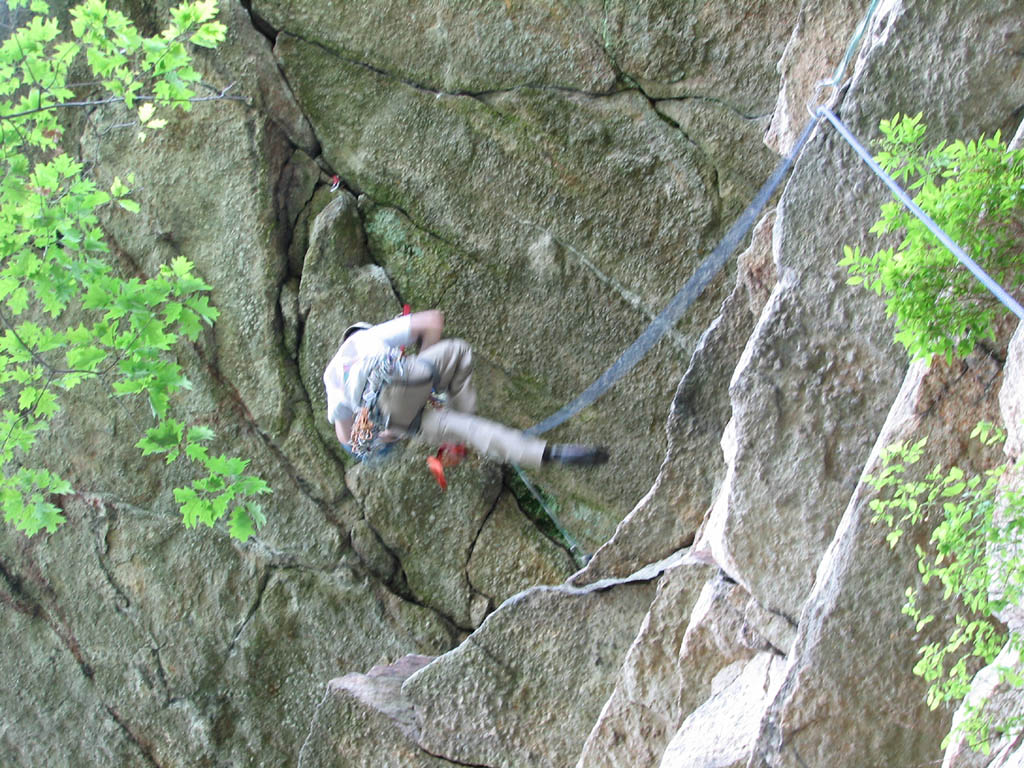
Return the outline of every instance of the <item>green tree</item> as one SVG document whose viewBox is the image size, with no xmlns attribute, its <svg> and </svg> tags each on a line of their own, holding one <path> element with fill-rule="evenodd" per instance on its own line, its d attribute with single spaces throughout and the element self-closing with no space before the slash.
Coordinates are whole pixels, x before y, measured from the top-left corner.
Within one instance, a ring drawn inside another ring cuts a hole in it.
<svg viewBox="0 0 1024 768">
<path fill-rule="evenodd" d="M 914 545 L 923 586 L 933 582 L 940 586 L 953 620 L 948 636 L 921 646 L 914 672 L 929 684 L 928 704 L 933 709 L 948 703 L 959 704 L 970 691 L 973 674 L 982 665 L 992 663 L 1003 648 L 1009 645 L 1019 660 L 1024 649 L 1024 639 L 1019 632 L 1006 629 L 996 618 L 1001 611 L 1024 600 L 1024 550 L 1021 545 L 1024 528 L 1024 493 L 1002 489 L 999 482 L 1008 467 L 1005 463 L 980 475 L 972 475 L 955 466 L 945 469 L 938 465 L 922 478 L 914 479 L 911 468 L 922 459 L 927 438 L 911 444 L 896 443 L 884 450 L 880 472 L 865 480 L 882 493 L 870 503 L 874 522 L 888 525 L 887 541 L 895 548 L 908 530 L 927 520 L 933 528 L 928 545 Z M 1019 732 L 1024 722 L 1020 715 L 996 722 L 984 712 L 984 703 L 969 706 L 965 715 L 950 736 L 962 733 L 971 748 L 988 753 L 993 735 Z M 915 633 L 919 633 L 937 617 L 922 610 L 921 588 L 908 587 L 903 612 L 913 620 Z M 992 425 L 981 422 L 971 436 L 991 445 L 1001 442 L 1006 434 Z M 1021 688 L 1024 682 L 1017 668 L 1006 666 L 999 668 L 1000 679 L 1008 685 Z"/>
<path fill-rule="evenodd" d="M 97 213 L 103 206 L 116 205 L 135 213 L 140 207 L 129 195 L 132 179 L 117 179 L 109 190 L 99 188 L 80 162 L 62 149 L 65 116 L 78 107 L 124 108 L 134 114 L 140 140 L 164 125 L 170 110 L 190 110 L 195 102 L 219 96 L 196 94 L 202 85 L 189 53 L 190 46 L 215 47 L 226 37 L 215 0 L 188 1 L 171 10 L 169 26 L 157 36 L 144 37 L 122 13 L 107 8 L 105 0 L 87 0 L 71 10 L 70 34 L 63 33 L 44 0 L 7 0 L 12 17 L 28 15 L 0 46 L 0 380 L 3 391 L 0 419 L 0 493 L 5 521 L 30 536 L 42 530 L 53 531 L 64 519 L 53 497 L 72 492 L 71 484 L 33 458 L 33 448 L 61 407 L 62 397 L 86 379 L 97 378 L 109 384 L 112 397 L 135 396 L 147 398 L 155 422 L 136 443 L 141 453 L 194 464 L 192 484 L 173 490 L 186 526 L 211 525 L 226 517 L 230 534 L 245 541 L 265 519 L 256 499 L 271 490 L 261 478 L 246 473 L 248 460 L 212 454 L 208 447 L 215 434 L 204 425 L 187 425 L 172 416 L 172 398 L 191 385 L 171 352 L 182 340 L 197 341 L 204 324 L 212 324 L 219 314 L 207 297 L 211 287 L 195 274 L 191 261 L 179 256 L 147 278 L 119 277 L 112 265 Z M 83 85 L 69 82 L 70 72 L 88 71 L 95 80 Z"/>
<path fill-rule="evenodd" d="M 920 116 L 898 116 L 881 122 L 882 148 L 875 160 L 914 196 L 914 201 L 955 241 L 1000 284 L 1011 289 L 1024 285 L 1021 254 L 1024 241 L 1024 151 L 1009 151 L 998 135 L 969 142 L 941 142 L 930 150 L 924 150 L 925 127 Z M 886 298 L 887 313 L 896 319 L 896 338 L 914 358 L 967 356 L 979 340 L 994 338 L 993 322 L 1002 305 L 976 280 L 915 216 L 896 200 L 883 204 L 880 218 L 870 231 L 878 236 L 902 232 L 900 244 L 868 253 L 847 245 L 840 263 L 849 269 L 849 284 L 861 284 Z"/>
</svg>

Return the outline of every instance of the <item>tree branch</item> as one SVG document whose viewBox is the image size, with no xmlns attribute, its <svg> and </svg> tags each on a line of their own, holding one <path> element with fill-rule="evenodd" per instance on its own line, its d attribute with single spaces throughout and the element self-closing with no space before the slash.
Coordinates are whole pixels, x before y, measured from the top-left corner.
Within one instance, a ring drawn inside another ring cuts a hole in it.
<svg viewBox="0 0 1024 768">
<path fill-rule="evenodd" d="M 23 111 L 0 116 L 0 120 L 12 120 L 38 113 L 60 109 L 73 108 L 81 108 L 103 106 L 125 102 L 125 97 L 115 97 L 103 99 L 66 102 L 60 102 Z M 222 100 L 244 101 L 244 97 L 227 93 L 236 85 L 232 83 L 215 95 L 199 97 L 181 100 L 174 100 L 168 103 L 174 104 L 181 103 L 195 103 Z M 156 102 L 157 98 L 153 96 L 137 96 L 132 100 L 136 102 Z"/>
</svg>

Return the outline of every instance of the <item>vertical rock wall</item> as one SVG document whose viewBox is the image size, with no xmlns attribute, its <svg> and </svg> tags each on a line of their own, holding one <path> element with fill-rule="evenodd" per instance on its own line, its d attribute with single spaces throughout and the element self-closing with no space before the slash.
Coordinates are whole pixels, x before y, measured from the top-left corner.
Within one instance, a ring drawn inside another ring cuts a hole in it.
<svg viewBox="0 0 1024 768">
<path fill-rule="evenodd" d="M 691 554 L 712 568 L 684 560 L 666 571 L 596 723 L 579 749 L 578 766 L 912 765 L 938 761 L 951 712 L 926 707 L 924 683 L 910 673 L 925 635 L 915 636 L 900 612 L 905 588 L 919 579 L 912 550 L 890 551 L 882 532 L 864 517 L 871 495 L 859 477 L 877 469 L 877 450 L 895 440 L 928 434 L 930 451 L 922 466 L 955 463 L 978 471 L 1000 460 L 996 452 L 971 449 L 967 436 L 978 419 L 996 419 L 1004 352 L 994 346 L 957 365 L 913 366 L 905 380 L 906 362 L 876 297 L 847 286 L 836 261 L 844 243 L 864 242 L 886 194 L 830 129 L 819 129 L 794 172 L 776 212 L 744 261 L 743 280 L 703 339 L 676 395 L 668 425 L 670 447 L 656 484 L 573 584 L 593 584 L 628 573 L 697 537 Z M 871 27 L 852 83 L 835 104 L 843 118 L 862 136 L 874 136 L 878 120 L 920 99 L 945 105 L 928 120 L 936 137 L 970 135 L 1015 125 L 1024 84 L 1009 29 L 1020 12 L 1005 4 L 980 6 L 906 2 L 882 6 Z M 417 737 L 431 754 L 492 766 L 563 760 L 556 746 L 535 755 L 521 744 L 465 751 L 481 734 L 494 745 L 505 713 L 495 709 L 481 722 L 479 708 L 449 687 L 468 685 L 499 702 L 510 681 L 485 661 L 470 663 L 468 645 L 415 673 L 401 690 L 423 719 Z M 576 729 L 555 696 L 532 701 L 534 737 L 554 743 Z M 814 26 L 820 5 L 802 15 L 786 58 L 787 71 L 804 72 L 812 55 L 799 47 L 835 38 L 831 30 Z M 688 473 L 676 454 L 718 432 L 726 462 Z M 553 651 L 519 639 L 511 627 L 504 634 L 519 668 L 528 668 Z M 725 417 L 711 404 L 687 419 L 699 383 L 730 395 Z M 797 80 L 779 104 L 775 125 L 793 124 L 792 92 L 809 84 Z M 952 18 L 973 33 L 961 52 L 948 25 Z M 738 352 L 727 375 L 716 376 L 729 353 L 710 349 L 714 340 Z M 753 257 L 759 242 L 770 245 L 774 269 Z M 932 594 L 939 620 L 932 633 L 949 630 L 942 601 Z M 754 288 L 774 271 L 778 276 L 767 299 Z M 452 736 L 441 743 L 425 735 L 440 725 Z M 933 71 L 955 61 L 956 73 L 944 81 Z M 689 511 L 698 498 L 705 498 L 703 523 Z M 907 67 L 907 50 L 930 67 Z M 737 328 L 746 349 L 727 343 Z M 526 680 L 516 680 L 518 696 L 532 689 Z M 922 527 L 912 538 L 924 541 L 929 531 Z M 753 310 L 757 323 L 742 319 Z"/>
<path fill-rule="evenodd" d="M 70 523 L 49 538 L 0 537 L 0 672 L 0 765 L 593 766 L 911 765 L 938 761 L 951 713 L 922 706 L 922 684 L 910 674 L 916 644 L 899 613 L 903 589 L 917 578 L 913 558 L 891 553 L 864 514 L 871 497 L 860 480 L 888 440 L 927 432 L 935 461 L 983 467 L 999 457 L 964 450 L 976 420 L 996 417 L 1003 351 L 981 351 L 963 366 L 907 367 L 876 297 L 849 287 L 836 263 L 843 243 L 864 243 L 884 192 L 830 129 L 820 127 L 742 256 L 627 379 L 553 437 L 608 442 L 614 462 L 595 472 L 546 471 L 535 477 L 592 560 L 578 573 L 567 550 L 533 524 L 500 468 L 474 458 L 453 471 L 444 495 L 423 469 L 424 450 L 411 445 L 383 466 L 351 466 L 326 424 L 320 374 L 346 324 L 396 315 L 402 303 L 446 309 L 450 330 L 475 344 L 483 410 L 518 427 L 535 423 L 587 386 L 647 324 L 721 236 L 807 120 L 805 105 L 825 97 L 865 140 L 893 113 L 923 111 L 934 139 L 1016 130 L 1024 97 L 1024 12 L 1011 0 L 880 2 L 852 79 L 839 93 L 815 87 L 840 61 L 864 8 L 844 0 L 701 2 L 235 2 L 223 0 L 228 42 L 201 61 L 205 79 L 242 97 L 182 116 L 142 145 L 112 111 L 76 116 L 81 153 L 101 184 L 135 171 L 141 215 L 112 211 L 104 220 L 121 270 L 135 275 L 183 253 L 212 285 L 222 316 L 214 330 L 180 354 L 196 387 L 183 403 L 188 420 L 216 427 L 222 450 L 247 456 L 276 489 L 261 535 L 242 546 L 219 530 L 186 530 L 174 517 L 171 490 L 179 479 L 133 449 L 150 416 L 133 402 L 110 406 L 99 385 L 76 395 L 41 454 L 75 482 L 76 492 L 61 500 Z M 160 6 L 125 3 L 145 29 L 160 29 Z"/>
</svg>

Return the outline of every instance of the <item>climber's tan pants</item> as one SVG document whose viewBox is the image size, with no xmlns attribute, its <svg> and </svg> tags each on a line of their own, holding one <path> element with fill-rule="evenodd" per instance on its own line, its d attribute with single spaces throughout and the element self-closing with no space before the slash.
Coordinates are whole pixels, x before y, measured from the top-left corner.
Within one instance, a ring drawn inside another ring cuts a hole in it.
<svg viewBox="0 0 1024 768">
<path fill-rule="evenodd" d="M 434 344 L 422 353 L 403 361 L 403 369 L 380 394 L 381 410 L 389 417 L 388 429 L 436 446 L 445 442 L 460 443 L 499 462 L 516 464 L 528 468 L 539 468 L 546 442 L 495 422 L 475 416 L 476 394 L 472 384 L 472 356 L 469 344 L 459 339 L 447 339 Z M 440 410 L 426 405 L 432 390 L 447 394 L 447 405 Z"/>
<path fill-rule="evenodd" d="M 471 414 L 462 413 L 448 408 L 438 409 L 427 407 L 423 413 L 420 431 L 415 438 L 434 446 L 447 442 L 464 444 L 481 454 L 502 463 L 515 464 L 524 468 L 536 469 L 541 466 L 546 441 L 527 435 L 523 432 Z"/>
</svg>

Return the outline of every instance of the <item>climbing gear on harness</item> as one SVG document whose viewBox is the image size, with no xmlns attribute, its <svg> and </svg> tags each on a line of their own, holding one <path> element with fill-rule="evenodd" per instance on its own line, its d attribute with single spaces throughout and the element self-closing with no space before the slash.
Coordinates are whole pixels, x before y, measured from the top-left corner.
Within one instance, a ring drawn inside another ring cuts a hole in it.
<svg viewBox="0 0 1024 768">
<path fill-rule="evenodd" d="M 362 405 L 354 420 L 351 432 L 352 453 L 363 461 L 384 455 L 389 442 L 381 439 L 381 435 L 388 427 L 388 417 L 379 409 L 379 400 L 381 392 L 390 382 L 394 375 L 402 373 L 402 352 L 398 349 L 391 349 L 386 353 L 368 360 L 369 369 L 361 398 Z"/>
<path fill-rule="evenodd" d="M 383 457 L 392 446 L 393 441 L 402 435 L 414 434 L 419 431 L 422 410 L 412 419 L 411 423 L 391 424 L 392 411 L 382 394 L 389 387 L 421 387 L 429 383 L 436 392 L 440 387 L 440 374 L 436 367 L 427 361 L 421 361 L 422 365 L 411 363 L 409 368 L 402 362 L 407 348 L 403 345 L 375 357 L 364 358 L 360 363 L 360 370 L 366 370 L 366 375 L 360 399 L 360 407 L 354 417 L 350 435 L 351 453 L 363 461 Z M 358 322 L 349 326 L 344 332 L 343 341 L 358 331 L 373 328 L 370 323 Z M 411 315 L 411 305 L 403 304 L 402 316 Z M 416 372 L 425 367 L 427 371 L 426 376 L 416 376 Z M 387 440 L 380 437 L 390 427 L 392 431 Z"/>
<path fill-rule="evenodd" d="M 582 466 L 592 466 L 604 464 L 609 460 L 609 453 L 604 447 L 573 444 L 550 444 L 544 448 L 543 462 L 556 462 L 569 465 Z"/>
</svg>

